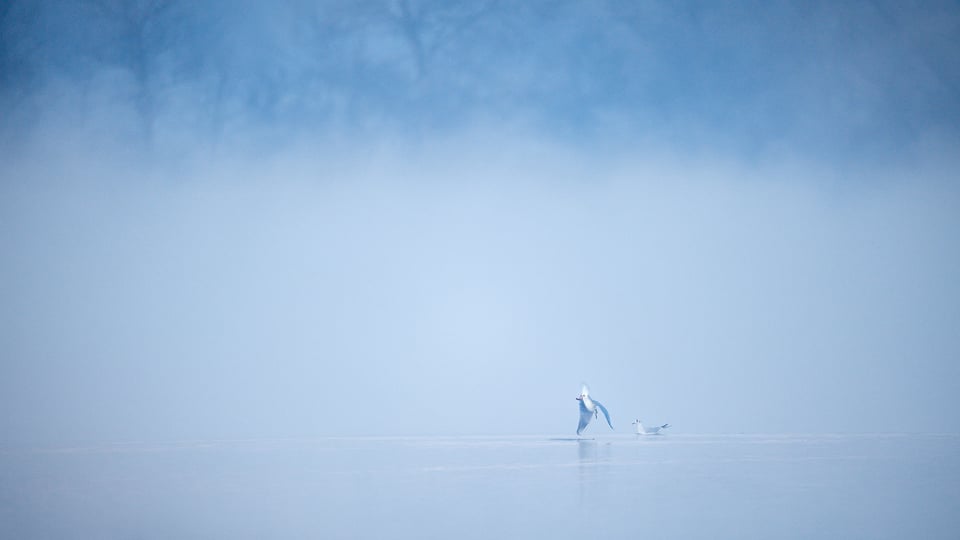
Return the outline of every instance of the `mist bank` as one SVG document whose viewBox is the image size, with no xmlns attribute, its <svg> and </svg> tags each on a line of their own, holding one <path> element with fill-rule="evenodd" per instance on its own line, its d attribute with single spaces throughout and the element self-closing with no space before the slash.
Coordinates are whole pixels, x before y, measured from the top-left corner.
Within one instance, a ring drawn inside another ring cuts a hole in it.
<svg viewBox="0 0 960 540">
<path fill-rule="evenodd" d="M 697 4 L 609 2 L 346 2 L 14 1 L 0 10 L 0 443 L 345 435 L 570 433 L 574 428 L 578 385 L 585 380 L 624 431 L 635 418 L 689 432 L 809 432 L 958 431 L 958 252 L 960 123 L 958 9 L 954 3 L 833 5 L 829 3 Z"/>
<path fill-rule="evenodd" d="M 168 168 L 137 167 L 92 155 L 4 163 L 0 188 L 0 297 L 0 431 L 3 443 L 336 435 L 567 433 L 575 429 L 578 383 L 586 380 L 623 432 L 634 418 L 672 424 L 682 432 L 824 432 L 957 431 L 958 366 L 960 195 L 950 166 L 875 171 L 792 162 L 771 166 L 733 160 L 630 156 L 608 159 L 543 142 L 501 139 L 493 150 L 470 139 L 468 145 L 443 140 L 428 149 L 398 145 L 345 152 L 291 151 L 266 159 L 214 158 Z"/>
</svg>

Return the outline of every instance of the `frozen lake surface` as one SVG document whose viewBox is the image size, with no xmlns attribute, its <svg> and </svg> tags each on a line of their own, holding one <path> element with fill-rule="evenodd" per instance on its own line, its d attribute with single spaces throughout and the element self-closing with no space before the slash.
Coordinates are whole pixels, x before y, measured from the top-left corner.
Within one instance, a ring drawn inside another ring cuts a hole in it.
<svg viewBox="0 0 960 540">
<path fill-rule="evenodd" d="M 601 434 L 593 441 L 563 436 L 499 437 L 349 438 L 183 442 L 166 444 L 127 443 L 86 447 L 0 450 L 0 538 L 486 538 L 677 538 L 960 538 L 960 435 L 749 435 L 703 436 L 674 434 L 646 437 Z"/>
</svg>

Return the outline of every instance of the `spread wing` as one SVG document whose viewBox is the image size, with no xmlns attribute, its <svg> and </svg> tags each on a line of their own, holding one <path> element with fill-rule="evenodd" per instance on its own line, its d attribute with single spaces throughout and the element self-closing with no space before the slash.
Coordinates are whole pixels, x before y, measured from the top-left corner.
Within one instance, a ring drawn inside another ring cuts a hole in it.
<svg viewBox="0 0 960 540">
<path fill-rule="evenodd" d="M 593 415 L 585 406 L 581 400 L 579 403 L 580 417 L 579 424 L 577 430 L 577 435 L 580 435 L 583 430 L 590 422 L 593 416 Z"/>
<path fill-rule="evenodd" d="M 600 410 L 603 414 L 609 426 L 612 431 L 614 429 L 610 420 L 609 414 L 607 410 L 599 401 L 593 400 L 593 402 Z M 581 423 L 582 421 L 582 412 L 581 414 Z M 581 403 L 581 407 L 583 407 L 582 405 Z"/>
</svg>

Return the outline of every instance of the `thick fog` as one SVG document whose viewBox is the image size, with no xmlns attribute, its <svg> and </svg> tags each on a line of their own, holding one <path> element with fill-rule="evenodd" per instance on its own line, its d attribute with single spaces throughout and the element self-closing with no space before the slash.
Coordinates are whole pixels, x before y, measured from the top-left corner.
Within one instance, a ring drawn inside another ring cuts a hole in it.
<svg viewBox="0 0 960 540">
<path fill-rule="evenodd" d="M 606 406 L 620 432 L 636 417 L 689 433 L 796 432 L 956 432 L 960 427 L 960 184 L 960 10 L 953 3 L 836 5 L 802 3 L 698 5 L 622 2 L 110 2 L 7 2 L 0 11 L 0 443 L 358 435 L 573 433 L 581 380 Z"/>
</svg>

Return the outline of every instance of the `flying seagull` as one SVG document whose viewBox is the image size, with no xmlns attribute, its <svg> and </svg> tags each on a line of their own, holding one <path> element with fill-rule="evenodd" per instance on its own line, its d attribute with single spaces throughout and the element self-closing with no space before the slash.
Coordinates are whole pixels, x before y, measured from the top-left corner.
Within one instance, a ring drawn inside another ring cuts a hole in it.
<svg viewBox="0 0 960 540">
<path fill-rule="evenodd" d="M 594 417 L 598 416 L 598 410 L 603 413 L 606 420 L 611 429 L 614 429 L 611 423 L 608 411 L 601 403 L 589 397 L 589 388 L 583 383 L 580 395 L 576 398 L 579 402 L 580 418 L 577 430 L 577 435 L 580 435 Z"/>
<path fill-rule="evenodd" d="M 646 435 L 655 435 L 660 434 L 661 430 L 671 426 L 668 424 L 664 424 L 660 426 L 656 426 L 651 428 L 645 428 L 642 423 L 638 418 L 633 424 L 636 425 L 636 433 Z"/>
</svg>

